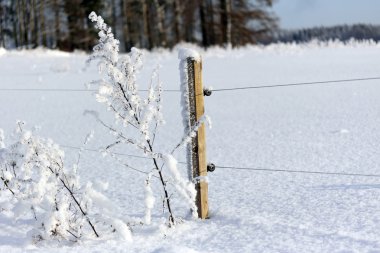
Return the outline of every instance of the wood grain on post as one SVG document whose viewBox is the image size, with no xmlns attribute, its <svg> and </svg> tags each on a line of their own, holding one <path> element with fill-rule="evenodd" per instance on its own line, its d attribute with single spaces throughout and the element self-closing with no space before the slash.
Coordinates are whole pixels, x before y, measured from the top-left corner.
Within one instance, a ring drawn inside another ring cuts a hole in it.
<svg viewBox="0 0 380 253">
<path fill-rule="evenodd" d="M 206 146 L 205 126 L 203 122 L 197 132 L 196 136 L 192 140 L 192 156 L 193 174 L 193 178 L 198 178 L 196 185 L 197 194 L 196 201 L 198 209 L 198 217 L 205 220 L 208 216 L 208 184 L 205 180 L 207 173 Z M 190 116 L 190 122 L 193 127 L 201 118 L 204 114 L 204 101 L 202 77 L 202 62 L 192 59 L 188 59 L 189 84 Z"/>
</svg>

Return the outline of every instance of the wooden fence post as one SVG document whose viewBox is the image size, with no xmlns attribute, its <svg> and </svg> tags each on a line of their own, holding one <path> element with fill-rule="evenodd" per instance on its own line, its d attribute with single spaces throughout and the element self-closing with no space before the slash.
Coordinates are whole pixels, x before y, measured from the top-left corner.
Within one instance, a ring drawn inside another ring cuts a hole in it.
<svg viewBox="0 0 380 253">
<path fill-rule="evenodd" d="M 196 179 L 195 184 L 197 192 L 196 203 L 198 210 L 198 217 L 202 219 L 207 219 L 209 210 L 208 205 L 208 184 L 205 179 L 207 175 L 206 145 L 205 134 L 205 126 L 203 122 L 197 132 L 195 137 L 192 137 L 190 148 L 191 148 L 191 153 L 192 175 L 193 179 Z M 202 61 L 191 58 L 187 58 L 187 63 L 188 79 L 190 123 L 192 127 L 199 121 L 204 114 L 204 94 L 202 80 Z"/>
</svg>

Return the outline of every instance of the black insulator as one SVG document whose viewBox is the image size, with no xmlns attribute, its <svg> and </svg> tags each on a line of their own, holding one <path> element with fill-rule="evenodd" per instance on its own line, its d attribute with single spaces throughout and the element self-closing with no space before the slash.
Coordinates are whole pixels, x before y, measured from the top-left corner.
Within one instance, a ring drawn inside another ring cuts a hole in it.
<svg viewBox="0 0 380 253">
<path fill-rule="evenodd" d="M 207 88 L 205 88 L 204 91 L 204 96 L 211 96 L 212 92 L 212 90 Z"/>
<path fill-rule="evenodd" d="M 207 171 L 210 172 L 214 172 L 216 168 L 215 164 L 211 163 L 210 162 L 207 166 Z"/>
</svg>

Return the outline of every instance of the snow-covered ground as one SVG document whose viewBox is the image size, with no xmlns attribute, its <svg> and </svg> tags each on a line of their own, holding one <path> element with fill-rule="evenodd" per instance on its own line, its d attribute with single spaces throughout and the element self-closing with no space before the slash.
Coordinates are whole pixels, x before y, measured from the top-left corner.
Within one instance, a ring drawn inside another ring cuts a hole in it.
<svg viewBox="0 0 380 253">
<path fill-rule="evenodd" d="M 0 252 L 173 252 L 380 252 L 380 178 L 267 172 L 218 168 L 214 173 L 209 174 L 209 187 L 210 219 L 204 221 L 187 219 L 173 230 L 160 230 L 160 208 L 156 206 L 151 227 L 136 227 L 133 232 L 133 242 L 89 240 L 73 247 L 62 247 L 55 245 L 33 245 L 26 238 L 27 224 L 21 221 L 13 222 L 5 214 L 0 212 Z M 206 111 L 213 121 L 213 128 L 207 131 L 207 149 L 209 161 L 222 166 L 372 174 L 380 174 L 380 80 L 361 82 L 221 92 L 214 92 L 211 97 L 206 97 Z M 380 45 L 369 43 L 354 43 L 347 45 L 336 43 L 320 45 L 313 43 L 305 45 L 276 45 L 232 50 L 212 49 L 202 53 L 204 85 L 218 88 L 330 80 L 380 76 Z M 103 118 L 110 118 L 103 106 L 95 101 L 92 92 L 22 91 L 0 91 L 0 126 L 8 135 L 13 131 L 16 120 L 25 120 L 30 127 L 39 126 L 39 135 L 52 138 L 62 146 L 81 146 L 86 134 L 94 129 L 96 138 L 87 147 L 96 149 L 109 144 L 110 136 L 94 119 L 83 114 L 84 110 L 97 110 Z M 86 83 L 99 78 L 95 65 L 85 69 L 86 54 L 81 53 L 72 54 L 43 50 L 15 52 L 0 51 L 0 88 L 84 89 Z M 128 169 L 111 159 L 92 152 L 84 152 L 80 162 L 80 173 L 83 181 L 106 181 L 110 183 L 106 194 L 119 206 L 121 215 L 132 219 L 141 218 L 144 213 L 144 182 L 146 175 Z M 160 77 L 166 89 L 179 89 L 179 77 L 177 51 L 145 53 L 145 65 L 140 82 L 146 88 L 152 68 L 161 63 Z M 167 124 L 160 130 L 159 145 L 169 151 L 180 139 L 183 132 L 180 111 L 180 93 L 169 92 L 164 94 L 164 114 Z M 146 171 L 151 168 L 140 158 L 122 157 L 138 168 Z M 68 162 L 75 163 L 77 150 L 64 148 Z M 177 206 L 176 215 L 186 216 L 187 211 Z M 125 154 L 133 151 L 119 150 Z"/>
</svg>

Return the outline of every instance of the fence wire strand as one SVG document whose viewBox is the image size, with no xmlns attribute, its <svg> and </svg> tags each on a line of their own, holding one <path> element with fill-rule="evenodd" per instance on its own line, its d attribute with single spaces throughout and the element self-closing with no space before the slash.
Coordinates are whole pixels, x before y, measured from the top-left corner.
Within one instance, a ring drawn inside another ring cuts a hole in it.
<svg viewBox="0 0 380 253">
<path fill-rule="evenodd" d="M 364 78 L 342 79 L 308 82 L 288 83 L 268 85 L 263 85 L 247 86 L 231 88 L 210 89 L 214 92 L 218 92 L 240 90 L 257 89 L 274 88 L 283 87 L 302 86 L 322 84 L 331 84 L 376 80 L 380 80 L 380 77 L 366 77 Z M 216 165 L 216 168 L 226 169 L 241 170 L 257 171 L 268 172 L 281 172 L 292 173 L 313 174 L 326 175 L 345 176 L 349 176 L 372 177 L 380 178 L 380 175 L 374 174 L 349 173 L 333 172 L 314 171 L 298 170 L 278 169 L 262 168 L 246 167 L 226 166 Z M 42 88 L 0 88 L 0 91 L 35 91 L 58 92 L 94 92 L 99 91 L 96 89 L 56 89 L 48 88 L 50 89 Z M 66 145 L 61 145 L 61 147 L 71 149 L 79 150 L 83 150 L 91 152 L 101 152 L 103 149 L 98 149 L 84 148 Z M 151 159 L 148 157 L 142 156 L 122 153 L 116 152 L 108 152 L 114 155 L 125 156 L 142 159 Z M 148 172 L 142 171 L 129 166 L 127 166 L 131 169 L 137 171 L 141 173 L 148 174 Z M 163 92 L 180 92 L 180 90 L 168 89 Z M 149 90 L 143 89 L 138 91 L 146 92 Z M 182 162 L 177 163 L 184 164 L 188 163 Z"/>
<path fill-rule="evenodd" d="M 376 80 L 380 80 L 380 77 L 368 77 L 366 78 L 359 78 L 349 79 L 331 80 L 321 81 L 309 82 L 289 83 L 280 84 L 266 85 L 245 86 L 245 87 L 226 88 L 216 89 L 212 89 L 213 92 L 227 91 L 240 90 L 254 89 L 273 88 L 283 87 L 298 86 L 302 86 L 320 84 L 338 83 L 351 82 L 365 81 Z"/>
<path fill-rule="evenodd" d="M 313 171 L 300 170 L 278 169 L 274 169 L 259 167 L 247 167 L 229 166 L 215 165 L 216 168 L 224 169 L 241 170 L 253 171 L 268 172 L 280 172 L 289 173 L 310 174 L 319 175 L 342 176 L 365 177 L 380 178 L 380 174 L 369 174 L 353 173 L 335 172 Z M 73 146 L 65 145 L 60 145 L 61 147 L 70 149 L 81 150 L 92 152 L 101 152 L 103 149 L 98 149 L 82 148 Z M 129 154 L 116 152 L 108 152 L 114 155 L 125 156 L 142 159 L 150 160 L 151 158 L 148 157 Z M 131 169 L 141 173 L 148 174 L 148 172 L 143 171 L 127 165 L 127 167 Z M 178 161 L 179 164 L 187 164 L 186 162 Z"/>
<path fill-rule="evenodd" d="M 380 77 L 365 77 L 363 78 L 342 79 L 307 82 L 287 83 L 280 84 L 264 85 L 266 84 L 260 85 L 246 86 L 215 89 L 211 89 L 212 92 L 218 92 L 229 91 L 240 90 L 257 89 L 274 88 L 285 87 L 300 86 L 304 86 L 322 84 L 333 84 L 353 82 L 367 81 L 376 80 L 380 80 Z M 95 89 L 63 89 L 59 88 L 55 89 L 49 88 L 0 88 L 0 91 L 25 91 L 29 92 L 31 91 L 44 92 L 42 91 L 51 92 L 95 92 L 99 90 Z M 181 92 L 180 90 L 174 89 L 167 89 L 162 92 Z M 142 89 L 138 91 L 144 92 L 148 92 L 148 89 Z"/>
<path fill-rule="evenodd" d="M 97 89 L 69 89 L 55 88 L 57 89 L 49 88 L 0 88 L 0 91 L 18 91 L 23 92 L 23 91 L 28 92 L 32 91 L 41 92 L 83 92 L 96 92 L 99 90 Z M 180 92 L 180 90 L 166 89 L 168 90 L 163 90 L 163 92 Z M 150 90 L 145 89 L 141 89 L 139 91 L 143 92 L 147 92 Z"/>
<path fill-rule="evenodd" d="M 376 174 L 368 174 L 354 173 L 334 172 L 313 171 L 298 170 L 278 169 L 261 168 L 245 167 L 225 166 L 215 165 L 216 168 L 228 169 L 241 170 L 257 171 L 270 172 L 283 172 L 292 173 L 313 174 L 327 175 L 346 176 L 350 176 L 371 177 L 375 177 L 380 178 L 380 175 Z"/>
</svg>

